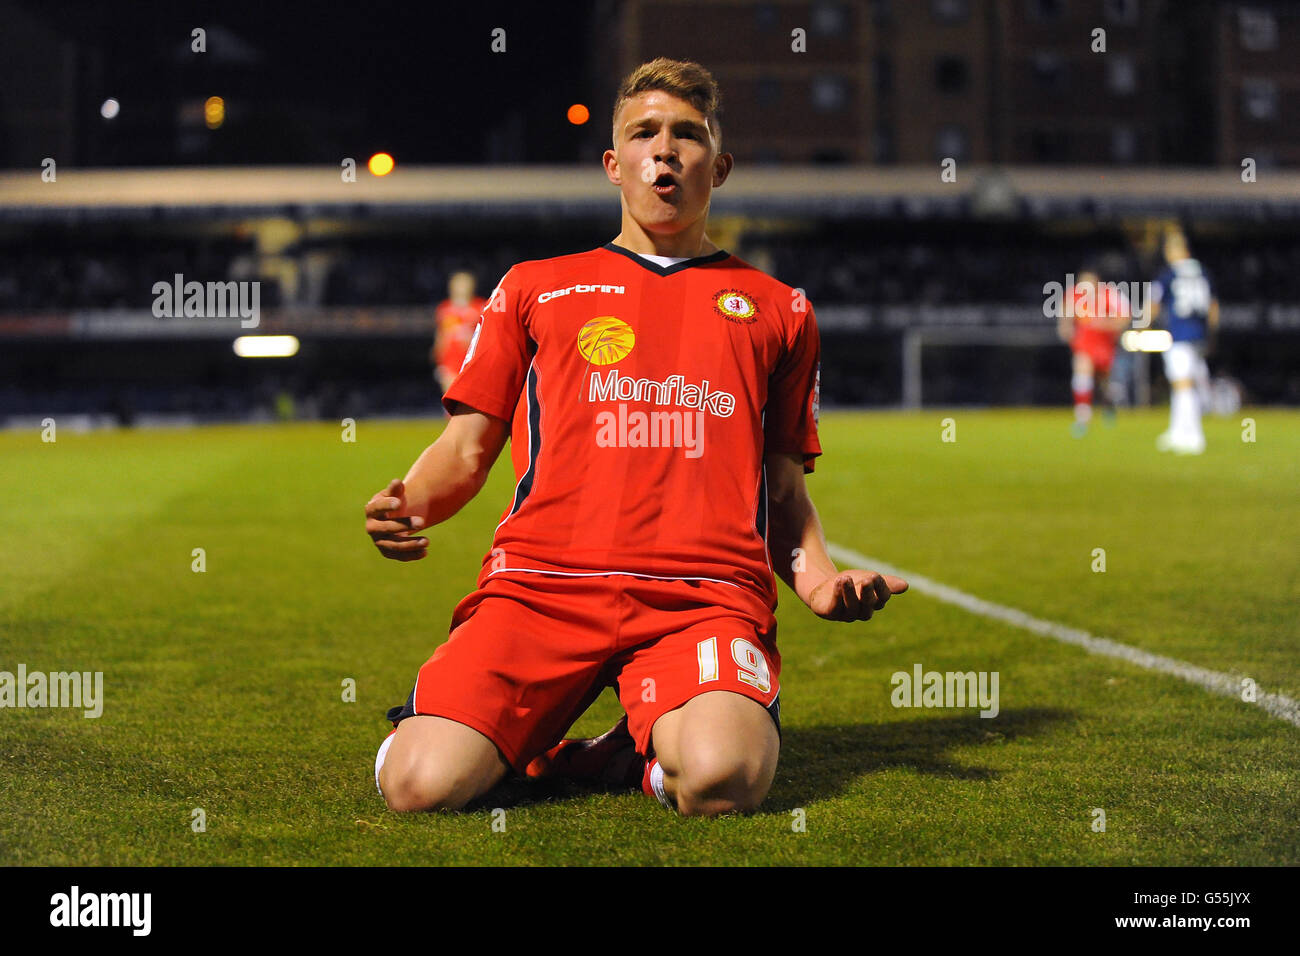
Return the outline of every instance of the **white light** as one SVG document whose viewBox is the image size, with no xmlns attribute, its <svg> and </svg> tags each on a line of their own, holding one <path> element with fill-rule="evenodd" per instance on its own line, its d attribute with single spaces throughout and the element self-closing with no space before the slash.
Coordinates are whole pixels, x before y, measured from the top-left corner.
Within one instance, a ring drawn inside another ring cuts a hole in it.
<svg viewBox="0 0 1300 956">
<path fill-rule="evenodd" d="M 1124 349 L 1131 352 L 1163 352 L 1169 350 L 1172 344 L 1172 335 L 1168 330 L 1149 329 L 1129 330 L 1122 333 L 1121 338 L 1121 344 Z"/>
<path fill-rule="evenodd" d="M 120 110 L 120 103 L 114 98 L 108 98 L 103 103 L 100 110 L 102 118 L 110 120 L 116 117 Z"/>
<path fill-rule="evenodd" d="M 279 357 L 291 357 L 299 351 L 299 340 L 293 335 L 265 335 L 263 336 L 240 336 L 233 343 L 234 351 L 238 356 L 248 358 Z"/>
</svg>

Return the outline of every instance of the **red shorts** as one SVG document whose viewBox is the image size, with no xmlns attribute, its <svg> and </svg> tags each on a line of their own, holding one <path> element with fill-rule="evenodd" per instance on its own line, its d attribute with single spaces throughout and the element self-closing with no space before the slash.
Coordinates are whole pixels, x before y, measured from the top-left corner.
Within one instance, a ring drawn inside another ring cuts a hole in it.
<svg viewBox="0 0 1300 956">
<path fill-rule="evenodd" d="M 608 685 L 616 687 L 639 753 L 650 754 L 652 728 L 659 717 L 702 693 L 724 689 L 749 697 L 768 709 L 779 727 L 779 669 L 775 617 L 739 588 L 720 582 L 651 579 L 626 575 L 574 576 L 514 572 L 494 574 L 455 607 L 450 637 L 421 668 L 407 704 L 388 711 L 394 726 L 411 715 L 438 715 L 464 724 L 491 738 L 517 772 L 556 743 Z"/>
<path fill-rule="evenodd" d="M 1116 340 L 1110 336 L 1096 333 L 1078 332 L 1071 343 L 1071 350 L 1076 353 L 1082 352 L 1090 357 L 1096 374 L 1103 375 L 1109 374 L 1116 352 Z"/>
</svg>

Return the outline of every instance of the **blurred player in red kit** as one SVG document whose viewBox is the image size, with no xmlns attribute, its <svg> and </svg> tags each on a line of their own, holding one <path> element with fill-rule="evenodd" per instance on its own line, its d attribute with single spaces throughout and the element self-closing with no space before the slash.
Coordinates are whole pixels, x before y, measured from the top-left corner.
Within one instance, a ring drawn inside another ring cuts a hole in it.
<svg viewBox="0 0 1300 956">
<path fill-rule="evenodd" d="M 458 374 L 467 354 L 474 329 L 486 304 L 484 299 L 475 295 L 475 279 L 472 273 L 458 270 L 450 276 L 448 283 L 449 297 L 438 305 L 435 314 L 435 340 L 430 352 L 430 359 L 434 366 L 434 374 L 443 394 L 448 390 Z"/>
<path fill-rule="evenodd" d="M 450 637 L 419 670 L 407 703 L 387 713 L 395 726 L 376 756 L 375 782 L 391 810 L 459 809 L 510 774 L 563 777 L 643 791 L 684 815 L 707 815 L 756 809 L 773 785 L 780 745 L 780 658 L 776 643 L 777 575 L 817 615 L 829 621 L 866 621 L 908 583 L 870 570 L 836 570 L 804 479 L 821 453 L 818 433 L 820 348 L 814 312 L 803 295 L 713 244 L 705 232 L 711 193 L 729 177 L 735 158 L 721 150 L 719 93 L 711 75 L 699 64 L 661 59 L 642 65 L 625 79 L 614 102 L 613 145 L 602 157 L 607 180 L 621 191 L 622 229 L 613 240 L 588 251 L 513 265 L 488 299 L 460 374 L 443 398 L 449 424 L 400 481 L 394 480 L 366 505 L 366 530 L 384 556 L 405 562 L 426 557 L 430 540 L 415 533 L 450 518 L 480 490 L 510 431 L 517 481 L 472 591 L 453 611 Z M 563 734 L 607 686 L 615 688 L 626 715 L 600 739 L 564 741 Z"/>
<path fill-rule="evenodd" d="M 1070 344 L 1072 355 L 1072 375 L 1071 384 L 1074 406 L 1073 435 L 1083 437 L 1092 418 L 1094 392 L 1107 396 L 1107 380 L 1113 363 L 1120 334 L 1131 322 L 1130 306 L 1125 295 L 1110 283 L 1102 283 L 1094 270 L 1083 270 L 1075 278 L 1073 286 L 1067 293 L 1072 304 L 1073 318 L 1068 310 L 1063 310 L 1058 320 L 1058 335 Z M 1107 397 L 1106 414 L 1113 417 L 1114 410 Z"/>
</svg>

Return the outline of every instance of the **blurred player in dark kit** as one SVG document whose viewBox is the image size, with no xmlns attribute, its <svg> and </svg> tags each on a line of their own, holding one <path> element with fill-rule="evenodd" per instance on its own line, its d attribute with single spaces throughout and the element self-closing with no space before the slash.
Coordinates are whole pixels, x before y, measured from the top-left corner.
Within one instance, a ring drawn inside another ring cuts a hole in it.
<svg viewBox="0 0 1300 956">
<path fill-rule="evenodd" d="M 1172 337 L 1171 347 L 1164 353 L 1164 370 L 1170 385 L 1170 426 L 1157 439 L 1157 449 L 1178 454 L 1201 454 L 1206 446 L 1201 420 L 1204 405 L 1209 398 L 1209 375 L 1205 357 L 1218 326 L 1219 304 L 1202 264 L 1191 256 L 1185 233 L 1172 229 L 1165 237 L 1164 254 L 1167 266 L 1158 276 L 1152 290 L 1152 322 L 1168 329 Z"/>
</svg>

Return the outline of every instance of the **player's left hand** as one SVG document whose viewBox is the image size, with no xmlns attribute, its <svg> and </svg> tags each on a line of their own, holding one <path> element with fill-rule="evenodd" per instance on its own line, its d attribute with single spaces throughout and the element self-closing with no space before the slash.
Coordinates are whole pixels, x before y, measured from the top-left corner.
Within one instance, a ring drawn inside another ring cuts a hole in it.
<svg viewBox="0 0 1300 956">
<path fill-rule="evenodd" d="M 908 589 L 908 583 L 901 578 L 872 571 L 855 569 L 843 571 L 824 580 L 811 591 L 808 602 L 810 609 L 820 617 L 835 621 L 869 620 L 875 611 L 882 609 L 892 594 L 902 593 Z"/>
</svg>

